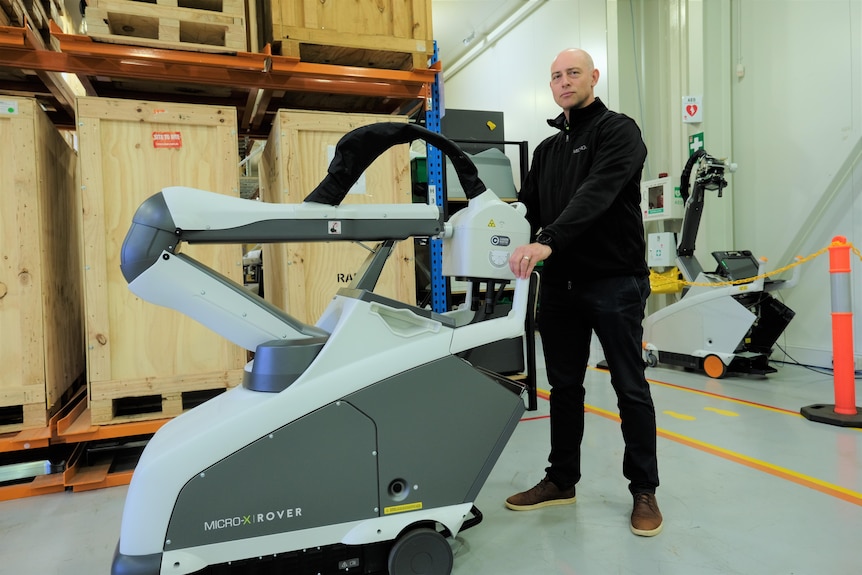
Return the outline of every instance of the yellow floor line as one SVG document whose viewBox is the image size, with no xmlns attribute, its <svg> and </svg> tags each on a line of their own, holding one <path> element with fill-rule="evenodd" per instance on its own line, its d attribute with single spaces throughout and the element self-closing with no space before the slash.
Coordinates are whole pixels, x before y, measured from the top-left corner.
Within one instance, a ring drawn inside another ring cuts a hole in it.
<svg viewBox="0 0 862 575">
<path fill-rule="evenodd" d="M 657 435 L 697 449 L 792 482 L 857 505 L 862 506 L 862 494 L 795 471 L 713 445 L 676 433 L 658 428 Z M 586 405 L 586 411 L 619 422 L 620 418 L 617 414 L 592 406 Z"/>
<path fill-rule="evenodd" d="M 651 379 L 647 379 L 649 383 L 675 389 L 697 394 L 739 404 L 793 416 L 802 417 L 800 412 L 772 406 L 764 404 L 735 398 L 728 396 L 669 383 Z"/>
<path fill-rule="evenodd" d="M 657 435 L 664 438 L 743 465 L 789 481 L 850 503 L 862 506 L 862 493 L 857 492 L 795 471 L 713 445 L 673 432 L 658 428 Z M 586 411 L 617 422 L 621 421 L 618 414 L 590 405 L 585 405 Z M 549 392 L 545 390 L 538 390 L 538 395 L 545 399 L 549 399 Z"/>
</svg>

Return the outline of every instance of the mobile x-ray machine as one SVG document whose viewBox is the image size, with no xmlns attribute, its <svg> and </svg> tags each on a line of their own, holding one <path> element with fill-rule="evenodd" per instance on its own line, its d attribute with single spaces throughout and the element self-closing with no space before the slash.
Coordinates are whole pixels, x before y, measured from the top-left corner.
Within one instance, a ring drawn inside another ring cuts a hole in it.
<svg viewBox="0 0 862 575">
<path fill-rule="evenodd" d="M 686 289 L 679 300 L 646 317 L 643 323 L 645 360 L 650 367 L 663 363 L 703 371 L 711 377 L 720 378 L 730 372 L 764 375 L 776 371 L 768 362 L 775 343 L 796 313 L 770 294 L 777 290 L 792 287 L 798 281 L 798 267 L 794 268 L 790 279 L 778 280 L 765 277 L 765 261 L 756 259 L 749 250 L 711 252 L 717 263 L 715 271 L 706 273 L 694 254 L 695 244 L 704 204 L 705 190 L 714 190 L 720 198 L 727 183 L 724 174 L 729 165 L 724 161 L 711 156 L 699 149 L 688 160 L 681 174 L 680 191 L 685 207 L 676 262 L 684 280 L 694 283 Z M 691 173 L 696 165 L 697 169 L 691 195 L 688 191 Z"/>
<path fill-rule="evenodd" d="M 507 263 L 514 248 L 530 241 L 524 205 L 503 203 L 482 183 L 472 162 L 448 139 L 412 124 L 384 123 L 357 129 L 340 140 L 324 181 L 300 204 L 270 204 L 186 188 L 166 188 L 140 205 L 122 249 L 122 271 L 132 291 L 143 299 L 186 314 L 256 355 L 245 368 L 243 383 L 168 422 L 150 439 L 136 468 L 127 496 L 111 575 L 181 575 L 195 573 L 287 573 L 294 574 L 371 573 L 447 575 L 454 559 L 448 539 L 481 520 L 475 499 L 523 413 L 526 386 L 470 364 L 458 354 L 489 343 L 523 335 L 533 283 L 512 276 Z M 179 251 L 181 243 L 243 243 L 335 240 L 380 242 L 350 287 L 340 290 L 315 325 L 305 324 Z M 377 295 L 371 291 L 395 242 L 413 237 L 442 237 L 444 276 L 514 281 L 513 306 L 507 315 L 481 321 L 485 314 L 437 313 Z M 452 160 L 470 203 L 446 222 L 433 205 L 341 205 L 342 199 L 367 166 L 388 147 L 421 138 L 438 147 Z"/>
</svg>

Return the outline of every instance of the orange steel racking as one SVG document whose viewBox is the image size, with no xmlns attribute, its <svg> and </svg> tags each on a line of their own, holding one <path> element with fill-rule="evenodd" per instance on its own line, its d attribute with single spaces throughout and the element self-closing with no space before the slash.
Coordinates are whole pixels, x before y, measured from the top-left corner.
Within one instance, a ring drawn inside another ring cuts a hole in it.
<svg viewBox="0 0 862 575">
<path fill-rule="evenodd" d="M 425 106 L 430 94 L 430 86 L 441 67 L 438 62 L 426 69 L 397 70 L 302 62 L 298 57 L 272 55 L 268 45 L 262 53 L 238 52 L 227 54 L 151 48 L 96 42 L 87 36 L 63 33 L 52 22 L 51 41 L 56 50 L 47 48 L 28 27 L 0 27 L 0 68 L 35 71 L 64 111 L 72 110 L 74 102 L 47 72 L 76 74 L 89 95 L 99 96 L 112 89 L 106 83 L 115 80 L 141 80 L 157 86 L 172 83 L 229 89 L 231 104 L 237 106 L 241 129 L 259 135 L 269 133 L 264 119 L 287 93 L 317 95 L 322 99 L 338 96 L 371 98 L 373 103 L 363 102 L 363 111 L 390 113 L 407 113 Z M 206 93 L 191 96 L 206 100 Z"/>
<path fill-rule="evenodd" d="M 302 62 L 296 57 L 273 55 L 268 45 L 262 52 L 207 53 L 95 42 L 87 36 L 64 33 L 51 21 L 49 45 L 28 26 L 0 26 L 0 92 L 39 98 L 48 102 L 49 115 L 59 127 L 74 127 L 75 95 L 60 74 L 75 74 L 89 96 L 122 97 L 112 82 L 136 80 L 138 91 L 127 92 L 127 97 L 148 99 L 147 84 L 158 89 L 170 84 L 187 87 L 170 93 L 155 89 L 153 99 L 229 105 L 236 106 L 241 134 L 265 139 L 279 107 L 410 115 L 428 106 L 435 77 L 441 70 L 441 63 L 409 71 Z M 0 453 L 65 447 L 72 450 L 64 471 L 36 477 L 28 483 L 0 486 L 0 501 L 68 490 L 80 491 L 129 483 L 132 470 L 113 472 L 108 464 L 84 465 L 82 452 L 87 442 L 153 435 L 168 419 L 101 425 L 91 424 L 85 389 L 81 390 L 45 427 L 0 435 Z"/>
</svg>

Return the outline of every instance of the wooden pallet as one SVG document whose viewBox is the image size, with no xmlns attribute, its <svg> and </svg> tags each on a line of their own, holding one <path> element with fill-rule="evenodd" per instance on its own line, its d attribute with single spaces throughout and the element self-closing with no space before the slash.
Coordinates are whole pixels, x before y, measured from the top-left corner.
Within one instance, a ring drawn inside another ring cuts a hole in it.
<svg viewBox="0 0 862 575">
<path fill-rule="evenodd" d="M 46 408 L 43 396 L 42 400 L 31 403 L 14 403 L 7 405 L 0 406 L 0 434 L 11 433 L 33 428 L 42 428 L 46 426 L 49 418 L 49 412 Z"/>
<path fill-rule="evenodd" d="M 94 0 L 87 7 L 85 17 L 87 35 L 96 40 L 113 43 L 159 48 L 206 52 L 234 52 L 247 50 L 245 8 L 241 0 L 224 0 L 220 2 L 209 0 L 157 0 L 157 4 L 127 0 Z"/>
<path fill-rule="evenodd" d="M 298 58 L 304 62 L 383 69 L 402 70 L 427 69 L 429 56 L 424 43 L 397 38 L 379 37 L 371 37 L 360 34 L 309 29 L 285 26 L 274 26 L 281 33 L 272 41 L 272 53 L 279 55 Z"/>
<path fill-rule="evenodd" d="M 26 19 L 26 13 L 20 0 L 0 0 L 0 25 L 9 26 L 23 26 Z"/>
<path fill-rule="evenodd" d="M 173 378 L 159 378 L 158 385 L 148 379 L 120 382 L 102 382 L 97 385 L 91 385 L 91 395 L 89 399 L 91 423 L 97 425 L 101 425 L 161 419 L 174 417 L 242 382 L 243 370 L 232 370 L 225 372 L 200 374 Z"/>
<path fill-rule="evenodd" d="M 0 0 L 0 25 L 9 26 L 28 27 L 38 34 L 42 42 L 48 45 L 50 36 L 50 21 L 54 22 L 64 31 L 68 30 L 71 21 L 66 12 L 62 2 L 58 0 Z"/>
<path fill-rule="evenodd" d="M 41 429 L 52 426 L 52 420 L 56 415 L 61 413 L 80 398 L 86 386 L 84 375 L 82 374 L 69 385 L 50 407 L 46 406 L 44 385 L 28 386 L 10 390 L 0 391 L 0 436 L 30 430 L 34 430 L 41 434 Z M 4 451 L 2 442 L 0 442 L 0 452 Z"/>
</svg>

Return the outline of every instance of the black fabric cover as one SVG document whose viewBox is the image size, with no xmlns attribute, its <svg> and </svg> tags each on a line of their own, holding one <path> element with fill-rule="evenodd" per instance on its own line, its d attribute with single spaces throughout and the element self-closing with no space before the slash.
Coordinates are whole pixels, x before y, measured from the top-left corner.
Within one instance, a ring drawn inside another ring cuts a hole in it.
<svg viewBox="0 0 862 575">
<path fill-rule="evenodd" d="M 451 160 L 468 200 L 484 192 L 487 188 L 478 175 L 478 171 L 471 159 L 453 142 L 445 137 L 415 124 L 394 122 L 380 122 L 358 128 L 344 135 L 337 144 L 334 157 L 328 168 L 328 174 L 303 201 L 334 205 L 339 205 L 353 185 L 369 165 L 380 155 L 390 147 L 420 139 L 438 148 Z"/>
</svg>

